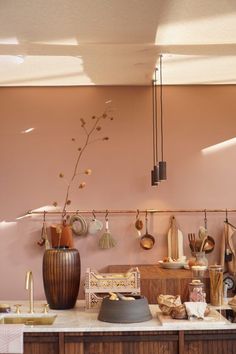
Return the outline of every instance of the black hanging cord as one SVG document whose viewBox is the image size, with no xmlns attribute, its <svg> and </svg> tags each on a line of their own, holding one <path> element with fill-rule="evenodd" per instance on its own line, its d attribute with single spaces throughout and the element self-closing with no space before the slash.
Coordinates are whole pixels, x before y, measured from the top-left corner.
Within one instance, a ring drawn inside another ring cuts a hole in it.
<svg viewBox="0 0 236 354">
<path fill-rule="evenodd" d="M 156 76 L 157 76 L 156 74 L 158 69 L 156 67 L 155 69 L 155 76 L 154 91 L 154 95 L 155 111 L 155 133 L 156 137 L 155 146 L 156 160 L 155 165 L 159 164 L 158 163 L 159 156 L 158 155 L 158 128 L 157 111 L 157 102 L 156 85 L 157 80 Z"/>
<path fill-rule="evenodd" d="M 160 98 L 159 96 L 160 104 L 160 141 L 161 155 L 161 159 L 159 162 L 159 180 L 162 181 L 167 179 L 167 165 L 165 160 L 164 162 L 164 142 L 163 129 L 164 131 L 163 122 L 163 95 L 162 68 L 162 55 L 160 55 Z"/>
<path fill-rule="evenodd" d="M 163 100 L 162 83 L 162 55 L 160 55 L 160 124 L 161 142 L 161 159 L 163 162 L 164 158 L 164 154 L 163 133 Z"/>
<path fill-rule="evenodd" d="M 155 118 L 155 101 L 154 97 L 155 91 L 154 84 L 154 80 L 152 80 L 152 110 L 153 126 L 153 166 L 155 166 L 156 162 L 156 135 Z"/>
</svg>

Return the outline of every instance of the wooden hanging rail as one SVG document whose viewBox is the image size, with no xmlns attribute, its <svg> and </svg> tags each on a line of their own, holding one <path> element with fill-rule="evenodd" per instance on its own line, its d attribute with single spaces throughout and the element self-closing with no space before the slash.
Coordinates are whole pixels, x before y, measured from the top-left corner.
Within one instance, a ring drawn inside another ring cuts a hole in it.
<svg viewBox="0 0 236 354">
<path fill-rule="evenodd" d="M 94 209 L 92 210 L 82 210 L 76 209 L 78 210 L 68 211 L 67 210 L 66 214 L 74 214 L 78 213 L 79 214 L 107 214 L 105 213 L 114 214 L 126 214 L 147 213 L 181 213 L 205 213 L 203 212 L 210 213 L 227 213 L 236 212 L 236 209 L 177 209 L 173 210 L 169 209 L 165 209 L 161 210 L 157 209 L 128 209 L 120 210 L 122 209 L 112 210 L 107 209 L 99 210 Z M 54 215 L 61 215 L 62 211 L 46 211 L 29 210 L 25 215 L 25 216 L 36 215 L 41 215 L 45 214 Z"/>
</svg>

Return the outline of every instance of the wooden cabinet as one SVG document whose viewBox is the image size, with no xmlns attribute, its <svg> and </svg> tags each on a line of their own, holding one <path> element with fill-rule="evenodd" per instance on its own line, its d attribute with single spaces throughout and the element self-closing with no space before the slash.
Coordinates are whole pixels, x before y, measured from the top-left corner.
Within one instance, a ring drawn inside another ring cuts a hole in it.
<svg viewBox="0 0 236 354">
<path fill-rule="evenodd" d="M 236 334 L 235 330 L 233 331 L 229 330 L 225 331 L 195 331 L 185 332 L 184 336 L 184 340 L 183 353 L 186 354 L 236 354 Z"/>
<path fill-rule="evenodd" d="M 24 354 L 60 354 L 59 349 L 60 340 L 59 339 L 59 333 L 25 333 L 24 336 Z"/>
<path fill-rule="evenodd" d="M 24 354 L 165 354 L 221 354 L 225 353 L 236 354 L 236 330 L 228 330 L 206 331 L 176 331 L 130 332 L 112 332 L 64 333 L 26 333 L 24 336 Z"/>
<path fill-rule="evenodd" d="M 120 332 L 114 333 L 97 333 L 84 334 L 82 337 L 76 334 L 65 334 L 65 354 L 142 354 L 146 353 L 151 354 L 174 354 L 178 353 L 178 332 L 164 332 L 160 333 L 156 332 L 128 332 L 124 333 Z"/>
<path fill-rule="evenodd" d="M 188 285 L 192 280 L 192 273 L 190 270 L 182 269 L 164 269 L 158 265 L 110 265 L 107 270 L 109 272 L 126 272 L 129 268 L 134 267 L 138 267 L 140 271 L 141 283 L 141 291 L 142 295 L 146 296 L 150 304 L 157 304 L 157 296 L 160 294 L 177 295 L 177 294 L 181 295 L 182 302 L 188 301 L 189 296 L 188 291 Z M 209 301 L 209 289 L 210 285 L 208 272 L 206 272 L 204 276 L 201 280 L 205 283 L 206 293 L 206 297 L 208 303 Z"/>
</svg>

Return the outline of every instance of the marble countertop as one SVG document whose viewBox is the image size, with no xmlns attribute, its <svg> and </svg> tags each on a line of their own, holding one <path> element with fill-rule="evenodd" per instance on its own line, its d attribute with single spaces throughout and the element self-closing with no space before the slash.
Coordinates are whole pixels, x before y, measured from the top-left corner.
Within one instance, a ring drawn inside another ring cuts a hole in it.
<svg viewBox="0 0 236 354">
<path fill-rule="evenodd" d="M 122 324 L 102 322 L 97 319 L 98 313 L 85 310 L 85 301 L 79 300 L 74 308 L 69 310 L 49 310 L 49 315 L 57 315 L 56 319 L 52 325 L 40 325 L 36 326 L 26 325 L 23 332 L 93 332 L 138 331 L 150 331 L 183 330 L 211 330 L 232 329 L 236 329 L 236 322 L 234 325 L 228 321 L 212 307 L 214 318 L 209 317 L 204 320 L 195 320 L 191 321 L 183 320 L 178 320 L 162 321 L 160 316 L 157 315 L 161 313 L 160 312 L 158 305 L 149 305 L 153 318 L 148 321 L 137 323 L 126 324 L 122 323 Z M 28 313 L 28 301 L 0 301 L 0 303 L 8 303 L 13 308 L 14 304 L 18 303 L 22 305 L 21 310 L 22 311 L 21 316 Z M 43 316 L 42 311 L 42 305 L 46 301 L 35 301 L 35 313 Z M 0 314 L 0 318 L 6 314 Z M 229 308 L 227 305 L 223 308 Z"/>
</svg>

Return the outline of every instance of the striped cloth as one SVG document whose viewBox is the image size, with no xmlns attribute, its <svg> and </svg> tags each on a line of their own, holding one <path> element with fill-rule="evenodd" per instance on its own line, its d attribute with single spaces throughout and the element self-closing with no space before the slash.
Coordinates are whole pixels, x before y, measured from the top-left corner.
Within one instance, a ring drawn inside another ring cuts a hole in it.
<svg viewBox="0 0 236 354">
<path fill-rule="evenodd" d="M 15 354 L 16 353 L 20 354 L 23 353 L 23 331 L 24 325 L 12 324 L 0 324 L 0 353 L 8 354 L 9 353 Z"/>
</svg>

